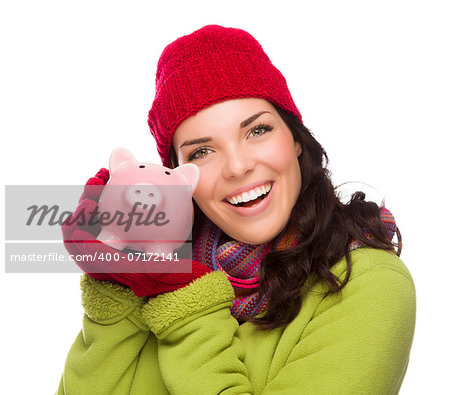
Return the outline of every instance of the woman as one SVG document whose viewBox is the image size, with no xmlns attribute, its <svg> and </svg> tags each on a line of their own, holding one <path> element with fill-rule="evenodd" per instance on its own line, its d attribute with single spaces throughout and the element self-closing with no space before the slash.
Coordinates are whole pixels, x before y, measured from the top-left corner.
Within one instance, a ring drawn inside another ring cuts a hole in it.
<svg viewBox="0 0 450 395">
<path fill-rule="evenodd" d="M 158 63 L 155 100 L 149 113 L 149 125 L 164 165 L 172 167 L 185 163 L 195 163 L 200 169 L 201 178 L 194 194 L 193 271 L 187 274 L 154 274 L 92 273 L 82 277 L 82 301 L 86 312 L 83 328 L 68 355 L 59 393 L 250 394 L 398 394 L 407 367 L 415 322 L 415 288 L 409 271 L 396 255 L 392 238 L 397 228 L 389 211 L 364 200 L 364 193 L 355 193 L 347 205 L 342 204 L 336 195 L 328 173 L 326 153 L 304 125 L 282 75 L 272 64 L 257 41 L 244 30 L 209 25 L 175 41 L 165 48 Z M 74 224 L 63 226 L 65 245 L 71 254 L 102 252 L 112 250 Z M 94 208 L 99 194 L 85 192 L 78 209 Z M 104 169 L 87 183 L 105 185 L 109 173 Z M 71 243 L 87 239 L 90 243 Z"/>
</svg>

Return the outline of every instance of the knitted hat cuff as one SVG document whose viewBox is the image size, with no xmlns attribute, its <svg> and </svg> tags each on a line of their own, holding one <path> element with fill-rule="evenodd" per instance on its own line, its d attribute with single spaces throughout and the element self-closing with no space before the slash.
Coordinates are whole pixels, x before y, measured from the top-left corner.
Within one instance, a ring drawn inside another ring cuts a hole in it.
<svg viewBox="0 0 450 395">
<path fill-rule="evenodd" d="M 301 115 L 294 102 L 289 91 L 284 77 L 272 63 L 250 53 L 238 52 L 216 53 L 212 52 L 201 57 L 189 59 L 187 63 L 171 71 L 170 75 L 159 78 L 159 83 L 156 87 L 155 99 L 148 115 L 148 124 L 157 144 L 158 151 L 164 166 L 170 167 L 169 153 L 175 131 L 182 121 L 214 103 L 231 99 L 252 97 L 265 99 L 296 116 L 301 120 Z"/>
</svg>

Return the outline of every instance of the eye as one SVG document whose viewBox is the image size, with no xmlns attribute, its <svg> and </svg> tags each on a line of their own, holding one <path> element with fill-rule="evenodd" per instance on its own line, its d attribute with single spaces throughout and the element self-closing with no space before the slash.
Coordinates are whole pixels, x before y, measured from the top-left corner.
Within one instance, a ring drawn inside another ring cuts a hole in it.
<svg viewBox="0 0 450 395">
<path fill-rule="evenodd" d="M 207 151 L 211 151 L 209 148 L 203 147 L 196 150 L 189 155 L 188 160 L 200 159 L 204 157 L 210 152 Z"/>
<path fill-rule="evenodd" d="M 250 136 L 260 136 L 265 134 L 273 129 L 273 127 L 265 124 L 260 124 L 250 130 L 249 135 Z"/>
</svg>

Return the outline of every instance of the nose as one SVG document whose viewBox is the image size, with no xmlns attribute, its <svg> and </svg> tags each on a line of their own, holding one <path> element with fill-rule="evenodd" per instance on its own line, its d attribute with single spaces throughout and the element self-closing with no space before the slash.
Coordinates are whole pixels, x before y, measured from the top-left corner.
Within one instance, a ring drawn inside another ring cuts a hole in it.
<svg viewBox="0 0 450 395">
<path fill-rule="evenodd" d="M 127 200 L 132 206 L 136 203 L 140 203 L 142 205 L 146 204 L 149 208 L 153 205 L 157 206 L 161 204 L 163 196 L 161 190 L 157 186 L 145 183 L 141 183 L 130 186 L 127 190 Z"/>
<path fill-rule="evenodd" d="M 249 173 L 254 169 L 255 165 L 255 160 L 254 155 L 250 152 L 241 147 L 234 146 L 228 150 L 224 156 L 224 162 L 222 170 L 222 174 L 224 178 L 240 177 Z"/>
</svg>

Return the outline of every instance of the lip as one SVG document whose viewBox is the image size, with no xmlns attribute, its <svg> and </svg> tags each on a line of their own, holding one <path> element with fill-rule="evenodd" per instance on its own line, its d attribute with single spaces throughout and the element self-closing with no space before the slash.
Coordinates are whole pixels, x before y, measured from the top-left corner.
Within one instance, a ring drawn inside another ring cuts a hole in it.
<svg viewBox="0 0 450 395">
<path fill-rule="evenodd" d="M 273 194 L 274 189 L 276 189 L 276 184 L 272 180 L 272 186 L 270 191 L 266 198 L 264 199 L 256 205 L 252 207 L 238 207 L 234 206 L 227 201 L 224 203 L 232 210 L 237 214 L 244 217 L 248 217 L 257 215 L 263 212 L 270 205 Z M 260 184 L 255 184 L 255 186 L 262 185 Z"/>
<path fill-rule="evenodd" d="M 268 180 L 264 181 L 259 181 L 246 185 L 248 186 L 238 188 L 224 198 L 224 201 L 226 201 L 230 198 L 234 196 L 238 195 L 242 193 L 247 192 L 257 187 L 262 186 L 268 183 L 274 184 L 272 183 L 275 183 L 271 180 Z"/>
</svg>

